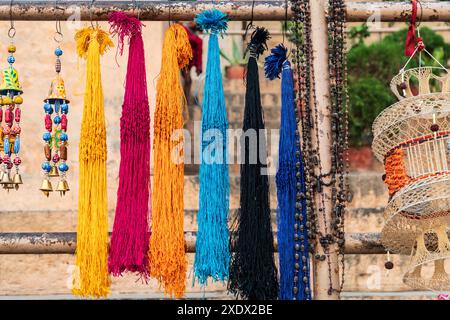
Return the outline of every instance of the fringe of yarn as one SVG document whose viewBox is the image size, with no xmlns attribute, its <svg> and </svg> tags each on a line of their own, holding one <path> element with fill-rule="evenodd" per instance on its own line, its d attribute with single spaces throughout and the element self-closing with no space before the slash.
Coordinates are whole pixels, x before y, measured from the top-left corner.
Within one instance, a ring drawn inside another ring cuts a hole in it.
<svg viewBox="0 0 450 320">
<path fill-rule="evenodd" d="M 180 24 L 174 24 L 166 31 L 163 46 L 163 54 L 160 74 L 157 84 L 157 91 L 154 130 L 154 181 L 152 201 L 152 232 L 149 251 L 151 270 L 151 276 L 156 278 L 164 287 L 164 293 L 178 298 L 184 296 L 186 275 L 186 265 L 184 231 L 184 214 L 183 191 L 184 183 L 183 136 L 176 141 L 172 139 L 172 135 L 178 130 L 183 128 L 182 110 L 186 102 L 180 80 L 180 68 L 185 68 L 192 57 L 192 51 L 186 30 Z M 182 160 L 178 162 L 174 158 L 174 154 Z"/>
<path fill-rule="evenodd" d="M 85 28 L 78 31 L 75 36 L 79 56 L 85 58 L 87 62 L 86 71 L 86 82 L 82 123 L 79 150 L 79 200 L 77 234 L 76 263 L 80 277 L 76 277 L 73 291 L 75 295 L 83 296 L 104 297 L 109 293 L 110 282 L 107 265 L 108 253 L 108 223 L 106 173 L 106 134 L 104 108 L 104 100 L 101 79 L 100 56 L 113 44 L 107 33 L 98 28 Z"/>
<path fill-rule="evenodd" d="M 296 202 L 300 200 L 301 208 L 299 213 L 303 215 L 304 223 L 306 218 L 306 199 L 301 197 L 301 193 L 305 194 L 305 179 L 303 161 L 297 130 L 296 111 L 294 100 L 294 91 L 293 72 L 287 57 L 287 49 L 281 44 L 271 50 L 271 54 L 265 59 L 265 69 L 266 77 L 271 80 L 281 77 L 281 94 L 282 98 L 278 170 L 276 176 L 278 208 L 277 213 L 277 222 L 278 228 L 277 235 L 280 277 L 279 300 L 305 300 L 310 299 L 309 280 L 306 285 L 302 279 L 309 276 L 309 256 L 305 254 L 306 262 L 299 258 L 300 270 L 295 274 L 295 244 L 301 245 L 297 239 L 303 238 L 304 252 L 308 252 L 308 239 L 306 230 L 298 231 L 299 235 L 295 236 L 295 226 Z M 294 293 L 294 279 L 295 275 L 298 279 L 297 286 L 298 290 Z M 297 182 L 301 183 L 300 194 L 297 194 Z M 296 163 L 300 164 L 298 169 Z"/>
<path fill-rule="evenodd" d="M 218 34 L 227 30 L 227 20 L 226 15 L 218 10 L 207 10 L 196 17 L 197 24 L 206 32 L 210 32 L 208 50 L 208 58 L 204 88 L 204 95 L 202 107 L 202 142 L 201 150 L 202 160 L 200 165 L 198 227 L 194 268 L 195 277 L 201 285 L 205 285 L 209 276 L 215 281 L 219 280 L 224 281 L 228 278 L 230 257 L 229 248 L 228 214 L 229 208 L 229 181 L 227 155 L 227 131 L 228 125 L 221 71 Z"/>
<path fill-rule="evenodd" d="M 113 12 L 110 16 L 109 22 L 111 26 L 110 33 L 118 36 L 119 42 L 118 47 L 122 55 L 125 38 L 129 38 L 129 52 L 124 99 L 122 107 L 121 126 L 121 157 L 119 173 L 119 185 L 117 195 L 117 203 L 108 263 L 109 272 L 115 276 L 120 276 L 124 271 L 135 272 L 145 280 L 149 278 L 150 273 L 148 261 L 148 252 L 150 232 L 149 223 L 150 171 L 150 115 L 147 91 L 144 48 L 141 30 L 143 25 L 138 19 L 121 12 Z"/>
<path fill-rule="evenodd" d="M 243 130 L 244 134 L 249 130 L 257 132 L 257 145 L 251 144 L 249 139 L 245 139 L 241 148 L 246 154 L 241 158 L 245 161 L 241 166 L 241 177 L 240 210 L 234 222 L 235 236 L 235 252 L 232 256 L 228 287 L 229 291 L 244 299 L 257 300 L 276 299 L 278 294 L 278 288 L 277 271 L 274 260 L 273 238 L 270 215 L 269 196 L 269 187 L 265 164 L 260 159 L 261 155 L 266 155 L 266 146 L 265 135 L 260 133 L 265 129 L 261 103 L 257 59 L 267 48 L 266 42 L 269 38 L 268 30 L 262 28 L 257 28 L 252 35 L 248 49 L 250 53 L 247 70 L 246 80 L 247 86 L 246 91 Z M 255 154 L 257 159 L 256 163 L 251 163 L 250 159 Z"/>
</svg>

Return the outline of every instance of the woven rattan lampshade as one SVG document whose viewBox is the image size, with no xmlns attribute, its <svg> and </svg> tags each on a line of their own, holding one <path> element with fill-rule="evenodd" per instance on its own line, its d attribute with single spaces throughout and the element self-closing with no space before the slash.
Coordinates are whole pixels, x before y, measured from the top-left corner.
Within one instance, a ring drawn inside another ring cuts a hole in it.
<svg viewBox="0 0 450 320">
<path fill-rule="evenodd" d="M 444 267 L 445 259 L 450 258 L 450 241 L 448 235 L 450 231 L 450 82 L 450 73 L 444 68 L 421 67 L 402 71 L 391 81 L 390 87 L 399 101 L 386 109 L 378 116 L 373 125 L 374 140 L 372 147 L 377 158 L 385 164 L 386 173 L 385 181 L 389 189 L 390 199 L 384 213 L 385 223 L 382 233 L 381 242 L 391 252 L 411 255 L 410 270 L 404 275 L 404 282 L 414 288 L 427 289 L 445 289 L 450 287 L 450 278 Z M 425 277 L 421 271 L 423 264 L 434 262 L 435 268 L 432 277 Z"/>
</svg>

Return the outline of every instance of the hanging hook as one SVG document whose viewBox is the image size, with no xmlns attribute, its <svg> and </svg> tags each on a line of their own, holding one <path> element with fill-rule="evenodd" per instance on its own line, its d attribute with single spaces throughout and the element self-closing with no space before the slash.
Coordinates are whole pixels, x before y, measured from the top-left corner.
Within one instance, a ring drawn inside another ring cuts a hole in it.
<svg viewBox="0 0 450 320">
<path fill-rule="evenodd" d="M 14 25 L 13 14 L 13 0 L 11 0 L 10 3 L 10 27 L 8 31 L 8 35 L 10 39 L 13 39 L 16 33 L 16 30 Z"/>
<path fill-rule="evenodd" d="M 57 12 L 59 10 L 63 10 L 63 8 L 58 7 L 58 0 L 55 0 L 55 12 L 56 10 L 55 17 L 55 30 L 54 41 L 58 43 L 58 44 L 62 42 L 63 38 L 62 28 L 61 25 L 61 21 Z"/>
<path fill-rule="evenodd" d="M 93 21 L 93 15 L 92 11 L 94 4 L 94 2 L 97 0 L 91 0 L 91 2 L 89 8 L 90 20 L 91 26 L 94 30 L 97 26 L 98 29 L 98 21 L 96 21 L 96 26 L 94 26 Z"/>
<path fill-rule="evenodd" d="M 251 28 L 254 28 L 253 22 L 254 18 L 254 12 L 255 0 L 252 0 L 251 17 L 250 23 L 247 25 L 245 31 L 244 35 L 244 39 L 246 39 L 248 32 Z"/>
<path fill-rule="evenodd" d="M 170 27 L 172 22 L 171 19 L 171 0 L 167 1 L 169 2 L 168 15 L 168 19 L 169 27 Z"/>
<path fill-rule="evenodd" d="M 137 0 L 133 0 L 133 7 L 134 11 L 137 11 L 137 19 L 140 20 L 140 7 Z"/>
<path fill-rule="evenodd" d="M 287 31 L 288 27 L 288 0 L 285 0 L 285 12 L 284 27 L 282 31 L 282 40 L 283 46 L 285 43 L 285 35 Z"/>
</svg>

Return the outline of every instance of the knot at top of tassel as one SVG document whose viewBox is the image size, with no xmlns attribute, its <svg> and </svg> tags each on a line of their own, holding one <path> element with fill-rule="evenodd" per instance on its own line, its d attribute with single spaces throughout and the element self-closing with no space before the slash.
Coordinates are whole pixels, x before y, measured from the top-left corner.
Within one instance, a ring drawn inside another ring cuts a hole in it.
<svg viewBox="0 0 450 320">
<path fill-rule="evenodd" d="M 175 51 L 178 63 L 180 69 L 187 67 L 189 63 L 193 56 L 192 51 L 187 32 L 184 27 L 180 24 L 176 23 L 171 26 L 170 25 L 168 37 L 172 39 L 170 41 L 170 45 L 166 46 L 163 50 L 163 54 L 168 54 L 167 50 L 172 50 L 172 48 L 168 49 L 171 45 Z"/>
<path fill-rule="evenodd" d="M 77 52 L 80 57 L 86 58 L 90 43 L 94 40 L 96 40 L 99 46 L 99 52 L 102 56 L 109 48 L 114 47 L 114 45 L 107 32 L 99 28 L 86 27 L 86 28 L 81 29 L 76 32 L 75 38 L 77 45 Z"/>
<path fill-rule="evenodd" d="M 250 53 L 250 57 L 254 57 L 256 59 L 266 50 L 268 49 L 266 41 L 270 39 L 270 36 L 268 30 L 263 27 L 257 27 L 255 31 L 252 34 L 250 42 L 247 47 L 246 53 L 248 50 Z"/>
<path fill-rule="evenodd" d="M 123 12 L 118 11 L 114 11 L 109 15 L 110 32 L 113 36 L 117 35 L 119 40 L 118 47 L 119 51 L 122 56 L 123 52 L 124 46 L 124 41 L 125 37 L 131 38 L 136 35 L 141 33 L 143 24 L 138 18 L 134 17 Z"/>
<path fill-rule="evenodd" d="M 201 13 L 196 16 L 195 21 L 199 26 L 203 30 L 208 33 L 215 34 L 223 33 L 227 30 L 228 26 L 228 19 L 226 14 L 216 9 L 208 10 Z"/>
<path fill-rule="evenodd" d="M 265 66 L 264 66 L 266 78 L 273 80 L 276 78 L 280 78 L 280 76 L 283 66 L 288 67 L 291 65 L 287 59 L 287 48 L 282 44 L 280 44 L 275 47 L 271 49 L 271 54 L 265 58 Z"/>
</svg>

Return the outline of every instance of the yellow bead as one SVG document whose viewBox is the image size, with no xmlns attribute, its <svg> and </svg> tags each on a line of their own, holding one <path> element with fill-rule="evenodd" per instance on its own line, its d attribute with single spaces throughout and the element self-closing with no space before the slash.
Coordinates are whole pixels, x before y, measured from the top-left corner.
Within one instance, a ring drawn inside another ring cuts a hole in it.
<svg viewBox="0 0 450 320">
<path fill-rule="evenodd" d="M 22 96 L 15 96 L 13 100 L 14 104 L 21 104 L 23 103 L 23 99 Z"/>
<path fill-rule="evenodd" d="M 8 47 L 8 52 L 11 53 L 15 53 L 16 51 L 16 46 L 14 44 L 10 44 Z"/>
<path fill-rule="evenodd" d="M 10 97 L 6 96 L 5 96 L 3 97 L 2 98 L 2 104 L 7 105 L 11 104 L 12 103 L 12 99 Z"/>
</svg>

